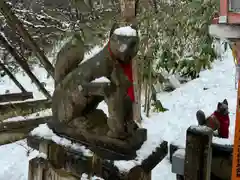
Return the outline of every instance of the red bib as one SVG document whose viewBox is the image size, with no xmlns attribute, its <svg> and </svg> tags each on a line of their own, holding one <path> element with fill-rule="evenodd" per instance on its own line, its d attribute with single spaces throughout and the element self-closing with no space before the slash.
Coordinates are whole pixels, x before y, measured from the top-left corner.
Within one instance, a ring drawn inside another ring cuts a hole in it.
<svg viewBox="0 0 240 180">
<path fill-rule="evenodd" d="M 216 111 L 212 114 L 214 114 L 216 116 L 219 121 L 220 125 L 220 133 L 219 131 L 220 137 L 224 138 L 228 138 L 229 136 L 229 130 L 230 120 L 228 115 L 222 115 Z"/>
<path fill-rule="evenodd" d="M 120 64 L 123 69 L 125 75 L 127 76 L 129 80 L 132 84 L 128 89 L 127 92 L 128 95 L 131 99 L 133 103 L 135 100 L 134 94 L 133 79 L 132 66 L 132 62 L 128 63 L 130 64 Z"/>
<path fill-rule="evenodd" d="M 130 64 L 124 64 L 120 63 L 120 64 L 123 69 L 124 73 L 128 78 L 128 80 L 133 84 L 128 88 L 127 92 L 128 97 L 129 96 L 133 103 L 135 100 L 134 92 L 133 81 L 132 65 L 132 62 L 128 63 Z M 115 59 L 113 54 L 110 48 L 110 40 L 108 43 L 108 50 L 110 54 L 110 56 L 114 59 Z"/>
</svg>

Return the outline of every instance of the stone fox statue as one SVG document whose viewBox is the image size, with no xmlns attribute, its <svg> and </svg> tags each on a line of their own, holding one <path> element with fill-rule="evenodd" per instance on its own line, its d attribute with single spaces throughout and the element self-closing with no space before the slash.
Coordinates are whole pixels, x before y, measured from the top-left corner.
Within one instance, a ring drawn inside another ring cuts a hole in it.
<svg viewBox="0 0 240 180">
<path fill-rule="evenodd" d="M 105 136 L 109 137 L 104 140 L 109 139 L 118 139 L 123 140 L 133 136 L 138 127 L 133 121 L 132 114 L 132 104 L 134 100 L 132 77 L 132 71 L 131 60 L 137 55 L 139 44 L 139 38 L 136 30 L 129 26 L 120 28 L 115 24 L 111 29 L 108 43 L 100 52 L 91 58 L 83 61 L 84 53 L 84 44 L 78 35 L 74 35 L 72 39 L 61 49 L 57 57 L 55 68 L 55 90 L 53 96 L 52 102 L 53 121 L 48 124 L 57 131 L 60 124 L 62 124 L 62 131 L 70 136 L 78 133 L 85 137 L 85 139 L 100 139 Z M 103 111 L 97 108 L 98 104 L 104 99 L 108 106 L 109 117 L 106 116 Z M 105 77 L 109 79 L 109 82 L 94 82 L 97 78 Z M 123 33 L 123 28 L 128 33 Z M 145 142 L 142 138 L 141 143 Z"/>
<path fill-rule="evenodd" d="M 228 138 L 229 134 L 229 124 L 230 124 L 228 108 L 228 103 L 226 99 L 222 102 L 219 102 L 217 106 L 217 110 L 210 116 L 206 118 L 205 113 L 202 111 L 201 110 L 197 111 L 196 115 L 199 125 L 205 125 L 212 128 L 214 130 L 212 131 L 217 131 L 217 133 L 216 135 L 222 138 Z"/>
</svg>

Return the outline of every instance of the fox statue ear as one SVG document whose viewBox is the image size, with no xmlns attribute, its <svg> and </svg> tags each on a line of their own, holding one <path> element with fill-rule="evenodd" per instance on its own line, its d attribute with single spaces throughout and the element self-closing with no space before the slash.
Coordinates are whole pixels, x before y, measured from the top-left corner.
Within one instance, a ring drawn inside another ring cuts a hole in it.
<svg viewBox="0 0 240 180">
<path fill-rule="evenodd" d="M 219 109 L 222 105 L 222 103 L 220 102 L 218 102 L 217 109 Z"/>
<path fill-rule="evenodd" d="M 223 104 L 229 105 L 228 104 L 228 103 L 227 99 L 225 99 L 223 100 Z"/>
<path fill-rule="evenodd" d="M 115 30 L 115 29 L 119 28 L 119 25 L 115 22 L 112 26 L 111 31 L 110 29 L 109 39 L 111 37 Z"/>
</svg>

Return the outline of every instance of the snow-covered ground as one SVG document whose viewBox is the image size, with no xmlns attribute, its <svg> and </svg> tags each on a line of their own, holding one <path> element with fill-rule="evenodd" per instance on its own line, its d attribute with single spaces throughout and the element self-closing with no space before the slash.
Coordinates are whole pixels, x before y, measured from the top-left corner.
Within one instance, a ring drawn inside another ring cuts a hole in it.
<svg viewBox="0 0 240 180">
<path fill-rule="evenodd" d="M 178 89 L 170 93 L 159 94 L 159 98 L 165 107 L 169 109 L 169 111 L 162 113 L 152 113 L 150 118 L 144 117 L 143 126 L 148 129 L 148 135 L 156 138 L 156 142 L 161 138 L 168 141 L 169 143 L 173 142 L 184 147 L 185 141 L 185 130 L 191 125 L 197 124 L 195 116 L 196 111 L 200 109 L 204 110 L 208 114 L 212 113 L 215 109 L 218 102 L 226 98 L 229 104 L 230 117 L 231 121 L 230 134 L 229 140 L 225 140 L 213 139 L 217 142 L 230 144 L 233 140 L 236 100 L 236 91 L 234 83 L 235 75 L 235 67 L 231 56 L 231 52 L 229 52 L 223 61 L 216 61 L 213 65 L 213 69 L 204 71 L 200 74 L 200 78 L 194 80 L 188 83 L 183 85 Z M 26 147 L 25 141 L 20 141 L 12 144 L 6 145 L 0 147 L 0 180 L 27 180 L 28 171 L 28 147 Z M 152 178 L 154 180 L 162 179 L 167 180 L 175 180 L 175 175 L 171 173 L 171 167 L 167 156 L 153 171 Z M 43 97 L 37 90 L 37 89 L 31 82 L 28 77 L 20 74 L 17 77 L 20 82 L 25 86 L 27 90 L 34 92 L 34 97 L 41 100 Z M 0 93 L 4 93 L 7 89 L 11 92 L 18 92 L 17 87 L 5 76 L 0 82 Z M 52 92 L 53 88 L 53 83 L 52 79 L 46 79 L 46 72 L 40 68 L 36 68 L 35 73 L 41 80 L 45 82 L 48 90 Z M 34 153 L 29 153 L 32 155 L 38 153 L 34 151 Z M 107 108 L 103 103 L 102 108 Z M 206 90 L 202 89 L 204 88 L 209 88 Z"/>
</svg>

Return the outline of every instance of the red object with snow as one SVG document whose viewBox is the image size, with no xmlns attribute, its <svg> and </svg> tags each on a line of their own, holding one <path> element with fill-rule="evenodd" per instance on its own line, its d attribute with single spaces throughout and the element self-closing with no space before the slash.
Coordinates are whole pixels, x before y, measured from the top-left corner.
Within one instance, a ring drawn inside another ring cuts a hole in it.
<svg viewBox="0 0 240 180">
<path fill-rule="evenodd" d="M 229 136 L 229 130 L 230 120 L 229 115 L 223 115 L 216 111 L 212 114 L 219 120 L 220 126 L 220 128 L 219 133 L 220 137 L 224 138 L 228 138 Z"/>
</svg>

